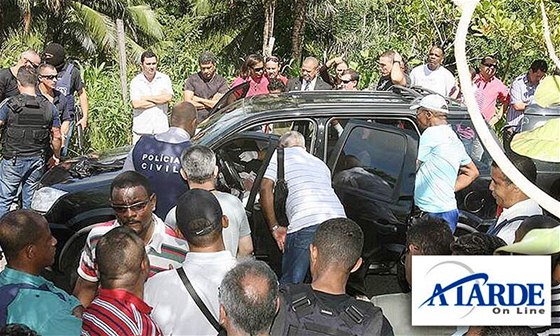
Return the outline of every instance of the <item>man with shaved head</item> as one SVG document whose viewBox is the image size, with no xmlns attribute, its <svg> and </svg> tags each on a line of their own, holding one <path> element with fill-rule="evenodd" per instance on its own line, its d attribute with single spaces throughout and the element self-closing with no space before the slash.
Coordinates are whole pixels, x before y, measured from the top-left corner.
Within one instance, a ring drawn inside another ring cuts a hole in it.
<svg viewBox="0 0 560 336">
<path fill-rule="evenodd" d="M 51 234 L 48 223 L 40 214 L 27 210 L 17 210 L 8 213 L 0 219 L 0 245 L 7 260 L 7 267 L 0 275 L 0 329 L 7 324 L 17 323 L 26 325 L 41 335 L 76 335 L 80 333 L 82 312 L 83 308 L 78 300 L 57 287 L 51 282 L 40 276 L 45 267 L 51 266 L 54 262 L 57 241 Z"/>
<path fill-rule="evenodd" d="M 302 91 L 325 90 L 330 90 L 333 88 L 328 83 L 324 82 L 318 74 L 319 62 L 316 58 L 311 56 L 304 59 L 301 69 L 301 76 L 298 78 L 291 78 L 288 82 L 288 91 Z"/>
<path fill-rule="evenodd" d="M 5 99 L 19 94 L 17 80 L 16 76 L 18 71 L 20 67 L 24 66 L 28 66 L 36 68 L 40 65 L 41 59 L 39 55 L 36 51 L 30 49 L 21 53 L 18 62 L 14 66 L 0 70 L 0 102 L 4 101 Z"/>
<path fill-rule="evenodd" d="M 386 336 L 393 335 L 392 328 L 380 309 L 369 302 L 356 299 L 347 294 L 345 289 L 350 273 L 355 272 L 362 264 L 361 254 L 364 242 L 364 236 L 360 227 L 350 219 L 342 218 L 332 218 L 320 224 L 311 243 L 308 248 L 310 252 L 310 267 L 312 279 L 311 284 L 287 284 L 280 287 L 281 302 L 279 311 L 272 328 L 272 335 L 351 335 Z"/>
<path fill-rule="evenodd" d="M 143 135 L 129 154 L 122 170 L 134 170 L 144 175 L 149 179 L 157 197 L 157 203 L 155 212 L 157 216 L 163 219 L 175 204 L 179 196 L 188 190 L 188 185 L 180 175 L 181 163 L 181 155 L 184 150 L 191 146 L 190 138 L 194 135 L 197 124 L 197 111 L 194 105 L 188 102 L 181 102 L 172 107 L 171 120 L 171 126 L 168 131 L 154 135 Z"/>
<path fill-rule="evenodd" d="M 161 335 L 161 331 L 149 315 L 152 309 L 143 300 L 144 283 L 149 276 L 150 270 L 149 260 L 144 248 L 143 240 L 131 229 L 120 225 L 107 233 L 97 243 L 96 255 L 100 286 L 97 296 L 84 312 L 83 317 L 83 333 L 87 335 L 141 335 L 152 336 Z"/>
</svg>

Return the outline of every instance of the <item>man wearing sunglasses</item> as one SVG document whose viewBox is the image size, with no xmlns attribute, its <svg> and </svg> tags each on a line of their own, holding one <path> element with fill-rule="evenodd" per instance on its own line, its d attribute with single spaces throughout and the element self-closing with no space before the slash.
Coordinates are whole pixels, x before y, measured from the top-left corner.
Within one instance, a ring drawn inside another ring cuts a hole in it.
<svg viewBox="0 0 560 336">
<path fill-rule="evenodd" d="M 0 102 L 4 101 L 6 98 L 14 96 L 19 94 L 17 80 L 16 76 L 18 71 L 20 67 L 25 66 L 29 66 L 35 68 L 37 68 L 41 62 L 41 59 L 39 55 L 36 51 L 29 49 L 21 54 L 19 59 L 17 63 L 13 66 L 9 68 L 5 68 L 0 70 Z"/>
<path fill-rule="evenodd" d="M 45 62 L 55 67 L 57 71 L 57 78 L 56 89 L 67 97 L 68 104 L 68 108 L 72 117 L 76 119 L 75 124 L 73 119 L 68 129 L 64 134 L 65 138 L 63 145 L 62 155 L 66 157 L 70 143 L 74 127 L 84 129 L 87 127 L 89 106 L 84 82 L 83 82 L 79 68 L 72 62 L 66 60 L 66 53 L 64 47 L 57 43 L 50 43 L 45 48 L 43 52 L 43 57 Z M 79 102 L 81 115 L 77 112 L 74 97 L 77 93 Z"/>
<path fill-rule="evenodd" d="M 481 113 L 487 122 L 491 125 L 493 125 L 500 119 L 508 105 L 509 97 L 508 89 L 501 80 L 496 77 L 496 73 L 498 66 L 498 60 L 493 56 L 486 56 L 482 58 L 479 68 L 479 72 L 473 77 L 473 83 L 476 88 L 475 96 Z M 502 106 L 501 111 L 497 113 L 496 104 L 498 100 Z"/>
<path fill-rule="evenodd" d="M 358 72 L 352 69 L 348 69 L 344 70 L 340 78 L 340 90 L 353 91 L 354 91 L 358 90 L 357 86 L 358 86 L 360 76 Z"/>
<path fill-rule="evenodd" d="M 185 258 L 188 248 L 185 241 L 176 237 L 175 233 L 168 227 L 153 213 L 156 203 L 156 197 L 149 183 L 148 179 L 141 174 L 133 171 L 128 171 L 120 174 L 114 179 L 111 185 L 110 203 L 116 215 L 116 220 L 97 225 L 89 233 L 80 260 L 79 266 L 77 271 L 79 275 L 73 293 L 81 302 L 84 307 L 88 306 L 93 299 L 98 286 L 98 276 L 96 264 L 96 244 L 103 235 L 115 227 L 122 225 L 130 228 L 135 231 L 144 242 L 150 263 L 150 277 L 161 271 L 179 267 Z"/>
<path fill-rule="evenodd" d="M 61 127 L 62 143 L 65 143 L 65 136 L 69 130 L 70 124 L 74 117 L 70 110 L 67 97 L 56 89 L 57 77 L 57 71 L 55 67 L 47 63 L 43 63 L 37 68 L 38 76 L 37 94 L 41 95 L 51 102 L 57 109 L 62 122 Z"/>
</svg>

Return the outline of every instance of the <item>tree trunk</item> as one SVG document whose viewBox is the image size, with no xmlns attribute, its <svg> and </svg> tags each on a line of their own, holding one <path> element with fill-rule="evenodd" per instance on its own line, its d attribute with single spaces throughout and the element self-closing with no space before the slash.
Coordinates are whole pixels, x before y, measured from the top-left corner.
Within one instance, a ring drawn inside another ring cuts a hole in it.
<svg viewBox="0 0 560 336">
<path fill-rule="evenodd" d="M 305 30 L 306 10 L 307 4 L 307 0 L 295 0 L 294 13 L 294 23 L 292 31 L 292 57 L 297 64 L 301 61 L 303 44 L 303 37 Z"/>
<path fill-rule="evenodd" d="M 276 0 L 264 0 L 264 17 L 263 40 L 263 45 L 262 52 L 265 57 L 272 55 L 272 48 L 270 45 L 270 41 L 273 35 L 274 27 L 274 19 L 276 3 Z"/>
</svg>

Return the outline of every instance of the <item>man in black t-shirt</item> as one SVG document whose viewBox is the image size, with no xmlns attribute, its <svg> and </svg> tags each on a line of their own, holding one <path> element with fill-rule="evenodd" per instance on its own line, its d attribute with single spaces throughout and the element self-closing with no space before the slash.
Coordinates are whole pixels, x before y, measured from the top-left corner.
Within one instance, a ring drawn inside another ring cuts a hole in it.
<svg viewBox="0 0 560 336">
<path fill-rule="evenodd" d="M 46 63 L 50 64 L 56 68 L 58 74 L 57 75 L 56 89 L 66 96 L 68 103 L 68 109 L 71 115 L 77 116 L 75 107 L 74 94 L 78 93 L 79 103 L 81 110 L 81 114 L 75 124 L 72 122 L 67 134 L 63 134 L 65 141 L 63 144 L 62 156 L 66 155 L 70 143 L 70 139 L 72 135 L 73 128 L 78 126 L 83 129 L 87 128 L 89 106 L 86 91 L 81 76 L 79 68 L 74 63 L 66 61 L 66 54 L 64 49 L 59 43 L 51 43 L 44 48 L 43 56 Z"/>
<path fill-rule="evenodd" d="M 18 71 L 20 67 L 25 66 L 30 66 L 34 68 L 37 68 L 41 62 L 40 56 L 35 51 L 30 49 L 22 53 L 17 63 L 13 66 L 9 68 L 5 68 L 0 70 L 0 102 L 4 101 L 6 98 L 14 96 L 19 94 L 17 81 L 16 76 Z"/>
<path fill-rule="evenodd" d="M 200 71 L 191 75 L 186 79 L 184 87 L 184 101 L 192 103 L 198 109 L 198 117 L 199 122 L 206 118 L 210 111 L 228 89 L 227 82 L 223 77 L 216 73 L 216 67 L 217 61 L 215 56 L 211 52 L 205 51 L 199 57 L 199 61 Z"/>
<path fill-rule="evenodd" d="M 362 263 L 361 253 L 364 240 L 363 232 L 357 224 L 350 219 L 342 218 L 333 218 L 322 223 L 316 231 L 313 242 L 310 246 L 310 268 L 312 279 L 312 284 L 288 284 L 280 287 L 281 299 L 280 309 L 272 328 L 271 335 L 304 334 L 312 334 L 339 335 L 343 334 L 376 336 L 377 335 L 393 335 L 392 328 L 380 309 L 367 301 L 358 300 L 346 294 L 345 290 L 349 275 L 360 267 Z"/>
<path fill-rule="evenodd" d="M 397 85 L 409 87 L 411 82 L 410 78 L 405 70 L 404 61 L 399 53 L 392 50 L 384 52 L 379 58 L 378 65 L 381 75 L 376 88 L 377 91 L 388 91 L 392 90 L 393 86 Z"/>
</svg>

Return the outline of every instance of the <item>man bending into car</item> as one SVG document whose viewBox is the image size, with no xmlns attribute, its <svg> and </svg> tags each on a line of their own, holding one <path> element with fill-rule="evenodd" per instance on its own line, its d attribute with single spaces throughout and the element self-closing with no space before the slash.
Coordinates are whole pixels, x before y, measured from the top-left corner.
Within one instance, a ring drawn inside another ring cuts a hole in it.
<svg viewBox="0 0 560 336">
<path fill-rule="evenodd" d="M 277 176 L 277 152 L 273 155 L 268 166 L 261 184 L 261 203 L 266 221 L 279 248 L 283 253 L 281 283 L 302 283 L 309 269 L 309 246 L 320 223 L 332 218 L 346 217 L 344 209 L 332 187 L 330 170 L 324 162 L 306 151 L 304 138 L 302 134 L 296 131 L 289 131 L 279 139 L 279 145 L 284 148 L 284 156 L 285 178 L 288 188 L 288 195 L 286 201 L 286 213 L 289 224 L 287 228 L 279 225 L 274 208 L 274 195 L 273 191 Z"/>
<path fill-rule="evenodd" d="M 478 170 L 472 160 L 467 154 L 464 146 L 447 121 L 448 108 L 447 103 L 442 96 L 435 94 L 425 96 L 418 104 L 414 105 L 409 109 L 415 110 L 418 123 L 423 130 L 420 140 L 418 152 L 414 199 L 416 206 L 423 212 L 431 216 L 445 219 L 448 223 L 453 233 L 457 225 L 459 214 L 455 197 L 455 192 L 461 190 L 471 184 L 479 174 Z"/>
<path fill-rule="evenodd" d="M 132 171 L 128 171 L 120 174 L 114 179 L 111 185 L 110 203 L 115 212 L 116 220 L 97 225 L 89 233 L 81 256 L 79 266 L 77 271 L 79 275 L 73 293 L 81 302 L 84 307 L 88 306 L 94 298 L 98 285 L 98 276 L 96 262 L 96 246 L 101 237 L 114 228 L 122 225 L 130 228 L 137 233 L 144 243 L 150 263 L 150 276 L 168 269 L 179 267 L 184 260 L 188 249 L 186 241 L 178 238 L 173 231 L 165 225 L 163 221 L 153 213 L 156 203 L 156 197 L 146 177 L 139 173 Z"/>
</svg>

